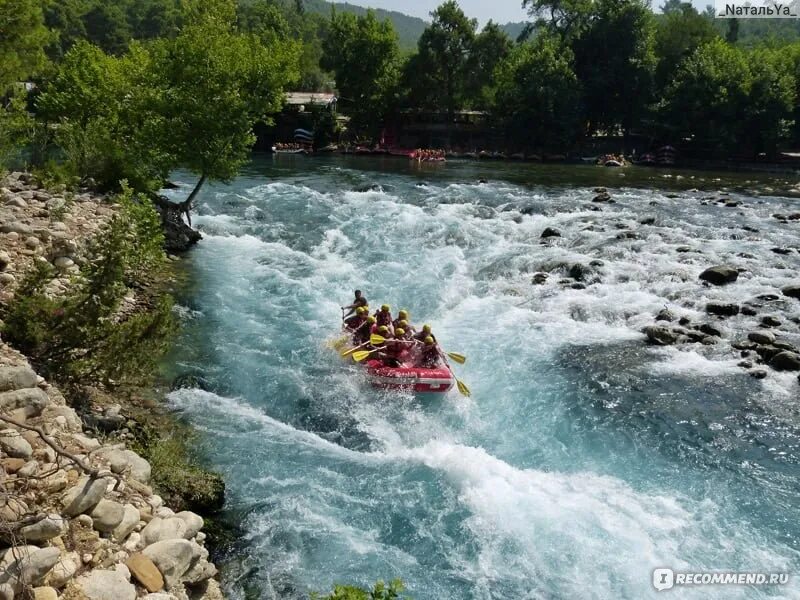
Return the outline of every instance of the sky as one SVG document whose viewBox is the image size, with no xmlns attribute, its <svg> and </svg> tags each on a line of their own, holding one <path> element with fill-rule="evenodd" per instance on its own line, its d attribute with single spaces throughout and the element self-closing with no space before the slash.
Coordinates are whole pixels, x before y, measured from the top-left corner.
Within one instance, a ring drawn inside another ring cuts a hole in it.
<svg viewBox="0 0 800 600">
<path fill-rule="evenodd" d="M 526 20 L 527 14 L 521 7 L 521 0 L 459 0 L 460 6 L 468 16 L 477 18 L 482 26 L 490 19 L 498 23 L 516 22 Z M 382 8 L 395 11 L 429 20 L 429 13 L 439 5 L 442 0 L 346 0 L 352 4 L 375 8 Z M 700 10 L 703 10 L 706 4 L 713 3 L 713 0 L 692 0 L 693 5 Z M 663 0 L 653 0 L 653 5 L 657 7 L 662 4 Z"/>
</svg>

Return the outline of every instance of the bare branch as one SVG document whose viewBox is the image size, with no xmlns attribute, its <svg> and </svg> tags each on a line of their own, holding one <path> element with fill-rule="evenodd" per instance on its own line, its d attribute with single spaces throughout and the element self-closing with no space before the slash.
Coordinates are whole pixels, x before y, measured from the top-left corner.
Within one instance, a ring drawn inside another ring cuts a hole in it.
<svg viewBox="0 0 800 600">
<path fill-rule="evenodd" d="M 0 414 L 0 420 L 20 428 L 35 432 L 58 456 L 62 456 L 69 460 L 79 468 L 92 479 L 98 479 L 106 477 L 111 477 L 115 479 L 116 483 L 113 489 L 117 490 L 123 481 L 122 477 L 117 474 L 110 471 L 102 471 L 93 467 L 74 454 L 69 452 L 61 446 L 52 438 L 46 434 L 42 428 L 36 426 L 28 425 L 6 416 Z"/>
</svg>

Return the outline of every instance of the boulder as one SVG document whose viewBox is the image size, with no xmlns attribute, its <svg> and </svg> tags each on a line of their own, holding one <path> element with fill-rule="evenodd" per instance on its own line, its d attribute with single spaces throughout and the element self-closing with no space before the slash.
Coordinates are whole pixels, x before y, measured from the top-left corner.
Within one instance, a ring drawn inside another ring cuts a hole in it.
<svg viewBox="0 0 800 600">
<path fill-rule="evenodd" d="M 761 321 L 761 325 L 765 327 L 777 327 L 781 326 L 782 322 L 777 318 L 768 314 L 767 316 L 762 317 Z"/>
<path fill-rule="evenodd" d="M 739 305 L 732 303 L 711 302 L 706 305 L 706 312 L 720 316 L 734 316 L 740 313 L 740 309 Z"/>
<path fill-rule="evenodd" d="M 150 593 L 157 592 L 163 589 L 165 584 L 163 577 L 153 561 L 148 557 L 141 553 L 131 555 L 125 563 L 134 578 Z"/>
<path fill-rule="evenodd" d="M 192 537 L 186 535 L 187 529 L 187 523 L 182 519 L 176 517 L 172 517 L 164 519 L 156 517 L 149 522 L 141 532 L 142 539 L 145 546 L 164 540 L 185 538 Z"/>
<path fill-rule="evenodd" d="M 782 288 L 782 292 L 785 296 L 793 298 L 800 299 L 800 285 L 790 285 Z"/>
<path fill-rule="evenodd" d="M 138 524 L 140 520 L 140 512 L 136 507 L 130 504 L 125 504 L 122 520 L 112 533 L 112 538 L 120 543 L 124 540 L 131 534 Z"/>
<path fill-rule="evenodd" d="M 13 587 L 8 584 L 0 584 L 0 600 L 14 600 L 14 595 L 15 595 Z"/>
<path fill-rule="evenodd" d="M 26 463 L 25 459 L 17 458 L 6 458 L 1 460 L 0 461 L 0 467 L 8 474 L 13 474 L 19 471 Z"/>
<path fill-rule="evenodd" d="M 35 585 L 41 582 L 57 562 L 61 552 L 58 547 L 48 547 L 41 549 L 37 548 L 33 551 L 23 552 L 0 574 L 0 584 L 7 583 L 17 590 L 21 590 L 22 586 Z"/>
<path fill-rule="evenodd" d="M 532 284 L 536 285 L 540 285 L 544 284 L 547 280 L 548 278 L 548 274 L 544 273 L 535 273 L 532 279 Z"/>
<path fill-rule="evenodd" d="M 544 239 L 552 237 L 561 237 L 561 232 L 555 228 L 547 227 L 541 234 L 540 238 Z"/>
<path fill-rule="evenodd" d="M 592 201 L 595 202 L 611 202 L 611 196 L 605 190 L 600 192 L 594 197 Z"/>
<path fill-rule="evenodd" d="M 0 392 L 4 392 L 10 390 L 18 390 L 24 388 L 32 388 L 36 387 L 38 380 L 36 373 L 28 367 L 24 366 L 6 366 L 0 368 Z"/>
<path fill-rule="evenodd" d="M 151 466 L 147 461 L 132 450 L 121 448 L 109 448 L 111 449 L 98 451 L 96 455 L 108 461 L 112 472 L 118 473 L 129 472 L 130 476 L 142 483 L 147 483 L 151 475 Z"/>
<path fill-rule="evenodd" d="M 195 585 L 211 578 L 217 574 L 217 570 L 216 567 L 205 559 L 201 558 L 182 576 L 182 581 L 187 584 L 191 585 Z"/>
<path fill-rule="evenodd" d="M 95 507 L 103 497 L 107 488 L 107 483 L 105 479 L 92 479 L 87 476 L 83 476 L 75 486 L 69 489 L 62 499 L 64 506 L 63 514 L 72 517 L 89 511 Z"/>
<path fill-rule="evenodd" d="M 136 587 L 128 581 L 123 574 L 118 571 L 96 569 L 81 576 L 76 580 L 76 587 L 87 600 L 136 600 Z"/>
<path fill-rule="evenodd" d="M 784 350 L 773 356 L 769 363 L 774 369 L 782 371 L 800 371 L 800 355 L 789 351 Z"/>
<path fill-rule="evenodd" d="M 0 411 L 7 412 L 23 408 L 27 417 L 34 417 L 40 415 L 49 402 L 48 396 L 42 389 L 35 387 L 29 387 L 15 390 L 0 392 Z"/>
<path fill-rule="evenodd" d="M 93 520 L 93 527 L 98 531 L 108 533 L 114 531 L 121 523 L 125 513 L 125 509 L 123 505 L 117 502 L 111 500 L 101 499 L 90 513 L 89 513 Z"/>
<path fill-rule="evenodd" d="M 709 336 L 722 337 L 724 331 L 719 327 L 712 324 L 707 323 L 699 326 L 698 330 L 703 333 Z"/>
<path fill-rule="evenodd" d="M 0 447 L 9 457 L 28 459 L 33 455 L 33 450 L 29 442 L 17 431 L 13 429 L 5 429 L 0 432 Z"/>
<path fill-rule="evenodd" d="M 57 592 L 54 588 L 47 586 L 37 587 L 33 589 L 33 600 L 57 600 L 58 598 Z"/>
<path fill-rule="evenodd" d="M 656 315 L 655 320 L 658 321 L 664 321 L 671 322 L 675 320 L 675 316 L 668 308 L 664 308 Z"/>
<path fill-rule="evenodd" d="M 748 340 L 753 342 L 757 344 L 767 345 L 775 343 L 775 336 L 772 332 L 764 331 L 755 331 L 748 334 Z"/>
<path fill-rule="evenodd" d="M 61 556 L 58 561 L 46 577 L 45 583 L 50 586 L 59 589 L 65 585 L 74 577 L 81 565 L 81 559 L 77 552 L 72 551 Z"/>
<path fill-rule="evenodd" d="M 667 327 L 661 326 L 649 326 L 644 328 L 644 332 L 648 339 L 648 342 L 653 344 L 665 346 L 677 343 L 680 338 L 680 334 L 677 332 Z"/>
<path fill-rule="evenodd" d="M 182 511 L 174 515 L 177 518 L 183 520 L 186 525 L 186 530 L 183 536 L 187 539 L 194 538 L 201 530 L 204 524 L 203 518 L 191 511 Z"/>
<path fill-rule="evenodd" d="M 164 578 L 168 590 L 181 582 L 181 577 L 189 570 L 200 557 L 200 547 L 190 541 L 182 539 L 171 539 L 157 542 L 148 546 L 143 550 L 143 554 L 153 561 Z"/>
<path fill-rule="evenodd" d="M 0 233 L 16 233 L 22 235 L 29 235 L 33 233 L 33 230 L 31 226 L 21 222 L 13 221 L 15 222 L 5 223 L 0 226 Z"/>
<path fill-rule="evenodd" d="M 739 272 L 736 268 L 725 265 L 719 265 L 707 269 L 700 274 L 699 278 L 714 285 L 723 285 L 734 282 L 738 279 Z"/>
<path fill-rule="evenodd" d="M 19 532 L 19 536 L 28 542 L 43 542 L 63 534 L 66 529 L 66 520 L 58 514 L 52 513 L 36 523 L 23 527 Z"/>
<path fill-rule="evenodd" d="M 23 501 L 9 496 L 4 502 L 0 502 L 0 522 L 5 521 L 13 521 L 17 520 L 28 512 L 28 505 Z"/>
</svg>

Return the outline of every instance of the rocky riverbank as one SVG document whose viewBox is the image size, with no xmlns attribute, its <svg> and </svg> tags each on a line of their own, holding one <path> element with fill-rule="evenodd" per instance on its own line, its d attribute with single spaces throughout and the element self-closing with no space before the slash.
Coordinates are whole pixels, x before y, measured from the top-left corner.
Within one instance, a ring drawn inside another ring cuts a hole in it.
<svg viewBox="0 0 800 600">
<path fill-rule="evenodd" d="M 69 406 L 61 389 L 37 374 L 24 355 L 0 340 L 0 588 L 0 598 L 122 600 L 142 597 L 157 600 L 222 597 L 204 542 L 203 518 L 191 511 L 173 512 L 150 485 L 155 477 L 150 463 L 128 447 L 134 437 L 127 427 L 122 404 L 107 404 L 95 419 L 118 424 L 108 436 L 90 433 L 78 412 Z M 74 193 L 41 189 L 28 174 L 15 173 L 0 182 L 0 305 L 10 306 L 26 273 L 42 260 L 55 267 L 44 290 L 55 297 L 68 290 L 83 261 L 95 259 L 84 255 L 85 243 L 101 231 L 118 209 L 109 199 L 84 190 Z M 121 310 L 136 306 L 136 293 L 127 294 Z"/>
</svg>

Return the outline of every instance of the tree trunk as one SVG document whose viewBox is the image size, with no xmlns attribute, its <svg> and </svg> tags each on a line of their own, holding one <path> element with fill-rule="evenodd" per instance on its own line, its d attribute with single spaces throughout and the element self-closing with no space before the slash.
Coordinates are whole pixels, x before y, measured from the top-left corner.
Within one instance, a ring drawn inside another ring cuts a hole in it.
<svg viewBox="0 0 800 600">
<path fill-rule="evenodd" d="M 186 200 L 181 203 L 180 204 L 181 211 L 185 214 L 189 226 L 191 227 L 191 219 L 190 212 L 192 207 L 192 203 L 195 198 L 199 192 L 205 181 L 207 176 L 204 172 L 200 178 L 196 185 Z"/>
</svg>

